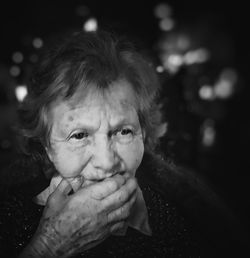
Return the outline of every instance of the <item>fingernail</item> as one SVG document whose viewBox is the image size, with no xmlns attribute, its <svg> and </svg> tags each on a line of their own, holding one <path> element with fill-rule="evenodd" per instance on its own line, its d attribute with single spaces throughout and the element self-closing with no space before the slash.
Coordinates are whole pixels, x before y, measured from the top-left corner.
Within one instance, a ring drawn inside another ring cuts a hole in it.
<svg viewBox="0 0 250 258">
<path fill-rule="evenodd" d="M 76 177 L 72 179 L 69 179 L 68 181 L 71 185 L 74 192 L 75 192 L 80 188 L 84 181 L 84 178 L 80 176 L 78 177 Z"/>
</svg>

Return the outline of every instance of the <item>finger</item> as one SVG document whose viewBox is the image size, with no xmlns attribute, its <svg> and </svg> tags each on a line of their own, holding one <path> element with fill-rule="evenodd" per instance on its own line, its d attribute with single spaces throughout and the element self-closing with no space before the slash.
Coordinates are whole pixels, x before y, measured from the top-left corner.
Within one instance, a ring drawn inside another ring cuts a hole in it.
<svg viewBox="0 0 250 258">
<path fill-rule="evenodd" d="M 130 199 L 133 193 L 135 193 L 136 190 L 138 185 L 137 186 L 137 182 L 135 178 L 129 178 L 125 184 L 118 190 L 104 199 L 103 199 L 102 203 L 103 207 L 110 211 L 120 208 L 122 205 Z"/>
<path fill-rule="evenodd" d="M 67 177 L 67 180 L 71 186 L 74 192 L 76 192 L 78 189 L 79 191 L 79 189 L 83 183 L 84 179 L 83 181 L 83 177 L 79 176 L 78 177 L 70 178 L 68 179 Z"/>
<path fill-rule="evenodd" d="M 58 185 L 54 192 L 48 197 L 46 206 L 48 207 L 50 211 L 49 211 L 45 214 L 51 214 L 51 212 L 60 207 L 60 206 L 63 202 L 67 196 L 68 194 L 71 190 L 72 189 L 69 183 L 64 179 L 62 179 L 60 183 Z"/>
<path fill-rule="evenodd" d="M 110 212 L 107 217 L 108 223 L 111 223 L 127 219 L 129 216 L 131 212 L 133 206 L 136 200 L 137 196 L 136 192 L 130 199 L 130 200 L 123 205 L 117 209 Z"/>
<path fill-rule="evenodd" d="M 56 195 L 60 195 L 60 196 L 62 195 L 67 196 L 70 192 L 72 190 L 72 186 L 71 185 L 66 179 L 62 179 L 61 182 L 60 182 L 55 190 L 54 194 Z"/>
<path fill-rule="evenodd" d="M 114 232 L 122 229 L 126 226 L 126 222 L 124 221 L 116 223 L 110 227 L 110 233 L 114 233 Z"/>
<path fill-rule="evenodd" d="M 88 187 L 91 192 L 91 196 L 92 198 L 97 200 L 101 200 L 112 194 L 122 187 L 121 186 L 125 184 L 126 180 L 123 176 L 119 175 L 115 175 L 114 177 L 110 178 L 107 179 L 99 183 L 98 183 L 91 185 Z"/>
</svg>

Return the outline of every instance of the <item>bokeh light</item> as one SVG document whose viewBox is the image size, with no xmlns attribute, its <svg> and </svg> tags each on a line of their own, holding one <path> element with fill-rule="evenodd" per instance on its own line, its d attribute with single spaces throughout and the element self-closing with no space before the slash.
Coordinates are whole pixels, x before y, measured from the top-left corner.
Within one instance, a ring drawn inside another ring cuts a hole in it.
<svg viewBox="0 0 250 258">
<path fill-rule="evenodd" d="M 160 65 L 156 67 L 156 71 L 159 73 L 165 72 L 164 71 L 164 67 Z"/>
<path fill-rule="evenodd" d="M 22 102 L 28 93 L 27 88 L 25 85 L 20 85 L 15 88 L 15 93 L 16 97 L 19 102 Z"/>
<path fill-rule="evenodd" d="M 173 29 L 175 24 L 173 19 L 166 17 L 168 18 L 165 18 L 159 21 L 159 26 L 162 31 L 169 31 Z"/>
<path fill-rule="evenodd" d="M 209 147 L 213 146 L 215 141 L 216 135 L 215 126 L 214 121 L 210 119 L 206 119 L 202 125 L 201 128 L 202 138 L 202 142 L 203 146 L 208 147 Z"/>
<path fill-rule="evenodd" d="M 93 18 L 90 18 L 84 23 L 83 28 L 85 31 L 96 31 L 98 28 L 98 24 L 97 19 Z"/>
<path fill-rule="evenodd" d="M 154 13 L 155 17 L 160 18 L 158 19 L 163 19 L 172 15 L 172 8 L 166 3 L 161 3 L 157 5 L 156 5 L 154 9 Z"/>
<path fill-rule="evenodd" d="M 181 55 L 176 53 L 177 54 L 173 54 L 162 56 L 163 60 L 162 59 L 164 68 L 169 72 L 169 73 L 174 74 L 179 71 L 180 68 L 183 64 L 183 59 Z"/>
<path fill-rule="evenodd" d="M 235 85 L 237 81 L 237 74 L 235 70 L 228 68 L 222 71 L 218 80 L 215 85 L 215 87 L 214 89 L 216 97 L 223 99 L 227 99 L 227 98 L 231 97 L 235 90 Z"/>
<path fill-rule="evenodd" d="M 22 53 L 19 51 L 15 52 L 14 52 L 12 56 L 12 58 L 13 62 L 18 64 L 22 62 L 24 58 Z"/>
<path fill-rule="evenodd" d="M 200 87 L 199 91 L 199 95 L 201 99 L 206 100 L 210 100 L 210 101 L 215 99 L 215 96 L 213 87 L 209 85 L 202 85 L 204 86 Z"/>
<path fill-rule="evenodd" d="M 207 61 L 208 61 L 209 57 L 210 57 L 209 52 L 207 49 L 203 48 L 198 48 L 200 49 L 192 50 L 188 51 L 184 56 L 184 61 L 186 65 L 191 65 L 197 63 L 203 63 Z"/>
<path fill-rule="evenodd" d="M 34 47 L 35 48 L 39 49 L 40 48 L 43 46 L 43 40 L 40 38 L 34 38 L 32 42 L 32 43 Z"/>
<path fill-rule="evenodd" d="M 11 76 L 16 77 L 20 75 L 21 71 L 20 67 L 16 65 L 12 65 L 14 66 L 11 66 L 10 71 L 9 71 L 11 75 Z"/>
</svg>

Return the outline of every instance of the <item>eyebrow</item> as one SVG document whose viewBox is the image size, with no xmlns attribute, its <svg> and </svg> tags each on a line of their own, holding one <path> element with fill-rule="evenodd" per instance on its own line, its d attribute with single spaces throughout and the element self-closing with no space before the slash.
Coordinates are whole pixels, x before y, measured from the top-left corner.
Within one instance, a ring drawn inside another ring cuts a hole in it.
<svg viewBox="0 0 250 258">
<path fill-rule="evenodd" d="M 109 122 L 109 128 L 112 130 L 118 127 L 120 127 L 124 125 L 131 125 L 135 127 L 136 128 L 138 128 L 139 123 L 136 121 L 134 121 L 125 117 L 124 117 L 120 119 L 116 119 L 118 120 L 112 125 L 111 126 Z M 89 132 L 95 132 L 97 130 L 95 126 L 92 126 L 88 124 L 82 122 L 78 122 L 75 126 L 69 128 L 70 133 L 74 130 L 81 129 L 85 130 Z"/>
<path fill-rule="evenodd" d="M 113 131 L 113 130 L 118 128 L 118 129 L 125 125 L 131 125 L 133 128 L 133 130 L 138 130 L 138 129 L 140 125 L 139 121 L 132 121 L 125 118 L 126 119 L 122 119 L 118 121 L 118 122 L 111 126 L 110 127 L 111 131 Z"/>
</svg>

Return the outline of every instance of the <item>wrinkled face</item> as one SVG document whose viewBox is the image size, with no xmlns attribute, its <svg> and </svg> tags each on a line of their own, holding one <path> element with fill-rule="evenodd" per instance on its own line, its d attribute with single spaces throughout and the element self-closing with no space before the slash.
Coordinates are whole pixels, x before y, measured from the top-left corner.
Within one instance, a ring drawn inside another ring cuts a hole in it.
<svg viewBox="0 0 250 258">
<path fill-rule="evenodd" d="M 112 84 L 109 88 L 102 93 L 97 90 L 89 90 L 85 97 L 80 88 L 69 101 L 59 101 L 51 107 L 49 118 L 52 122 L 52 127 L 50 139 L 51 147 L 47 149 L 47 154 L 57 170 L 64 178 L 72 179 L 81 176 L 84 180 L 95 181 L 102 180 L 117 173 L 126 173 L 134 176 L 137 168 L 141 162 L 144 151 L 143 135 L 136 109 L 136 102 L 134 97 L 134 93 L 129 83 L 125 81 L 119 81 Z"/>
</svg>

